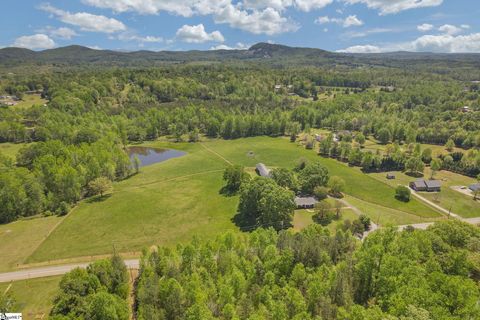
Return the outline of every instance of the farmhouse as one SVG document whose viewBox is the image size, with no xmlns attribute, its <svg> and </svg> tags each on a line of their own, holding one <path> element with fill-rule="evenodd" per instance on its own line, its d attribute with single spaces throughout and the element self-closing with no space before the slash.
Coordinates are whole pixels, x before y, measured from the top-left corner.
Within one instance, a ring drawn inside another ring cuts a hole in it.
<svg viewBox="0 0 480 320">
<path fill-rule="evenodd" d="M 295 203 L 297 207 L 297 209 L 309 209 L 314 208 L 317 201 L 314 197 L 295 197 Z"/>
<path fill-rule="evenodd" d="M 441 182 L 438 180 L 427 180 L 419 179 L 409 184 L 410 188 L 411 188 L 416 191 L 439 192 L 441 191 Z"/>
<path fill-rule="evenodd" d="M 260 176 L 269 178 L 270 176 L 270 170 L 262 163 L 258 163 L 256 166 L 256 171 Z"/>
<path fill-rule="evenodd" d="M 477 184 L 473 184 L 469 186 L 469 189 L 473 192 L 479 191 L 480 189 L 480 183 L 475 183 Z"/>
</svg>

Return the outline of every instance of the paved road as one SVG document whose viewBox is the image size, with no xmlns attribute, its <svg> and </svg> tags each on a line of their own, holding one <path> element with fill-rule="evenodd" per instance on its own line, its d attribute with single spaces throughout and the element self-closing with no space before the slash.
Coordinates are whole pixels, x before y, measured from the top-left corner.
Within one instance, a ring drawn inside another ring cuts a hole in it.
<svg viewBox="0 0 480 320">
<path fill-rule="evenodd" d="M 17 271 L 5 273 L 0 273 L 0 283 L 38 278 L 60 275 L 65 274 L 74 269 L 78 267 L 81 268 L 86 268 L 89 263 L 81 263 L 77 264 L 73 264 L 56 266 L 41 267 L 32 269 L 28 269 Z M 133 260 L 125 260 L 125 263 L 128 269 L 139 269 L 139 262 L 138 258 Z"/>
</svg>

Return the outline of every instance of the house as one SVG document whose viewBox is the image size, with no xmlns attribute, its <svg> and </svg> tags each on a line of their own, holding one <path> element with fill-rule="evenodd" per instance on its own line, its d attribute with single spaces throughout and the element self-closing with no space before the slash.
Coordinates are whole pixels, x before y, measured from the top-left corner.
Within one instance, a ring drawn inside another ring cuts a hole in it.
<svg viewBox="0 0 480 320">
<path fill-rule="evenodd" d="M 297 209 L 310 209 L 314 208 L 317 202 L 317 200 L 313 197 L 295 197 L 295 203 L 297 207 Z"/>
<path fill-rule="evenodd" d="M 438 192 L 442 191 L 441 190 L 441 182 L 438 180 L 426 180 L 420 179 L 409 183 L 410 188 L 416 191 Z"/>
<path fill-rule="evenodd" d="M 472 192 L 475 192 L 480 191 L 480 183 L 475 183 L 477 184 L 473 184 L 468 187 Z"/>
<path fill-rule="evenodd" d="M 276 91 L 280 91 L 278 90 L 282 89 L 282 85 L 278 84 L 274 86 L 274 90 Z"/>
<path fill-rule="evenodd" d="M 270 178 L 270 170 L 262 163 L 258 163 L 256 166 L 256 171 L 260 176 Z"/>
<path fill-rule="evenodd" d="M 466 113 L 470 112 L 470 107 L 469 106 L 466 106 L 462 107 L 461 111 L 464 113 Z"/>
<path fill-rule="evenodd" d="M 387 173 L 386 178 L 390 180 L 396 179 L 396 176 L 392 173 Z"/>
</svg>

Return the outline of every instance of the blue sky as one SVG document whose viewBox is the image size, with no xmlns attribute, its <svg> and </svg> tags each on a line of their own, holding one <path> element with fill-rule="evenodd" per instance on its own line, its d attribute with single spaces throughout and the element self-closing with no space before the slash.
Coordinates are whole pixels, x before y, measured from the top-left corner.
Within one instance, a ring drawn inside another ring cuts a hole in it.
<svg viewBox="0 0 480 320">
<path fill-rule="evenodd" d="M 96 48 L 119 50 L 179 50 L 223 48 L 246 48 L 258 42 L 270 42 L 295 46 L 320 48 L 332 51 L 362 52 L 407 51 L 458 52 L 480 52 L 480 1 L 476 0 L 241 0 L 74 0 L 64 1 L 2 0 L 2 18 L 0 22 L 0 47 L 14 46 L 40 50 L 75 44 Z"/>
</svg>

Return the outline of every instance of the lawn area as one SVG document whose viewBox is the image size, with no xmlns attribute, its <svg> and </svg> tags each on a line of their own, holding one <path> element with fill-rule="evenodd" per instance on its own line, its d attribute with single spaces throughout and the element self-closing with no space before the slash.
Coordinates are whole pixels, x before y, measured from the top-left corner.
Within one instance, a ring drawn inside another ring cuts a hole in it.
<svg viewBox="0 0 480 320">
<path fill-rule="evenodd" d="M 17 143 L 19 144 L 11 143 L 0 143 L 0 154 L 6 155 L 7 156 L 13 159 L 16 159 L 16 156 L 18 152 L 23 146 L 28 145 L 25 143 Z"/>
<path fill-rule="evenodd" d="M 204 144 L 234 163 L 242 165 L 246 167 L 254 167 L 256 163 L 261 162 L 265 163 L 268 167 L 281 167 L 292 168 L 298 159 L 302 157 L 306 158 L 312 161 L 319 161 L 325 165 L 329 170 L 331 176 L 338 176 L 342 178 L 346 181 L 346 193 L 368 202 L 428 218 L 440 217 L 440 214 L 436 210 L 426 205 L 415 199 L 407 203 L 396 200 L 394 196 L 395 192 L 394 188 L 371 177 L 366 175 L 356 168 L 349 167 L 348 165 L 333 159 L 320 157 L 313 150 L 308 150 L 294 143 L 290 143 L 287 138 L 255 137 L 228 141 L 226 140 L 214 140 Z M 253 151 L 254 157 L 247 154 L 251 151 Z"/>
<path fill-rule="evenodd" d="M 451 210 L 454 213 L 466 218 L 476 217 L 480 216 L 480 201 L 473 201 L 473 198 L 451 189 L 452 186 L 466 186 L 475 183 L 475 179 L 465 176 L 447 171 L 441 171 L 435 174 L 435 179 L 442 180 L 442 191 L 439 193 L 435 193 L 421 192 L 420 194 L 427 199 L 434 202 L 447 210 Z M 369 174 L 377 179 L 396 187 L 399 184 L 408 185 L 409 181 L 413 181 L 417 178 L 412 178 L 401 172 L 395 172 L 396 178 L 395 180 L 387 180 L 385 177 L 385 173 L 375 173 Z M 424 172 L 426 180 L 430 178 L 431 174 L 430 168 L 426 167 Z"/>
<path fill-rule="evenodd" d="M 22 99 L 17 105 L 13 106 L 13 108 L 15 108 L 26 109 L 31 107 L 34 105 L 43 105 L 47 103 L 48 102 L 46 99 L 42 99 L 40 94 L 25 94 Z"/>
<path fill-rule="evenodd" d="M 56 276 L 52 277 L 18 281 L 11 283 L 0 283 L 0 289 L 2 293 L 9 287 L 8 291 L 15 299 L 15 310 L 8 310 L 11 312 L 21 312 L 24 320 L 43 319 L 47 319 L 50 311 L 53 305 L 53 300 L 58 291 L 58 286 L 62 276 Z"/>
<path fill-rule="evenodd" d="M 0 264 L 0 272 L 12 270 L 18 265 L 23 263 L 34 250 L 38 247 L 55 225 L 59 222 L 61 218 L 55 217 L 47 217 L 25 220 L 21 220 L 7 224 L 0 225 L 0 251 L 1 255 Z"/>
<path fill-rule="evenodd" d="M 173 245 L 190 240 L 195 235 L 201 238 L 212 237 L 227 230 L 237 230 L 231 219 L 235 214 L 238 198 L 221 196 L 219 192 L 223 184 L 222 177 L 226 162 L 199 144 L 182 143 L 173 145 L 165 142 L 158 142 L 147 145 L 152 147 L 181 149 L 187 152 L 185 156 L 148 166 L 142 168 L 139 174 L 121 182 L 114 184 L 114 191 L 112 195 L 98 201 L 83 201 L 64 221 L 29 259 L 29 262 L 33 262 L 112 253 L 113 247 L 120 252 L 140 251 L 144 247 L 156 244 L 163 245 Z"/>
<path fill-rule="evenodd" d="M 306 227 L 314 223 L 312 217 L 314 214 L 313 210 L 296 210 L 293 220 L 293 229 L 296 233 L 300 231 Z M 349 220 L 352 221 L 358 218 L 358 215 L 350 209 L 345 208 L 341 210 L 341 219 L 332 221 L 327 227 L 332 233 L 336 230 L 338 226 L 342 225 L 345 220 Z"/>
</svg>

